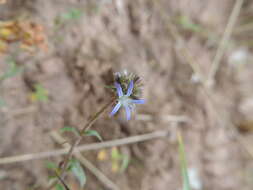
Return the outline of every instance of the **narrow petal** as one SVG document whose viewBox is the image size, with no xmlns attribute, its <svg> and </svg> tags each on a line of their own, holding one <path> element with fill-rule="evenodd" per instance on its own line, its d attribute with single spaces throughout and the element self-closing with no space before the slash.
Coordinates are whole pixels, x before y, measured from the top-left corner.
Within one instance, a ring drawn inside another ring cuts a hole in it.
<svg viewBox="0 0 253 190">
<path fill-rule="evenodd" d="M 115 81 L 115 86 L 117 90 L 118 95 L 119 97 L 123 96 L 123 92 L 120 84 L 116 82 Z"/>
<path fill-rule="evenodd" d="M 131 119 L 131 108 L 130 110 L 129 106 L 124 106 L 126 114 L 126 117 L 127 121 Z"/>
<path fill-rule="evenodd" d="M 137 104 L 144 104 L 145 102 L 145 100 L 143 99 L 136 100 L 138 99 L 134 100 L 131 100 L 132 103 Z"/>
<path fill-rule="evenodd" d="M 111 112 L 110 115 L 111 116 L 112 116 L 118 111 L 121 106 L 120 102 L 118 102 Z"/>
<path fill-rule="evenodd" d="M 133 80 L 131 80 L 128 87 L 127 94 L 125 95 L 130 96 L 131 95 L 133 90 L 134 84 Z"/>
</svg>

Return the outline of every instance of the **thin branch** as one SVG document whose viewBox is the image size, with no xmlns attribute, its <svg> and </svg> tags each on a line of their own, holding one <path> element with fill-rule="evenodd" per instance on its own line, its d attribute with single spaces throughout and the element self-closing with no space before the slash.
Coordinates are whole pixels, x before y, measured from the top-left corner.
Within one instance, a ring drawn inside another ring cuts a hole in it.
<svg viewBox="0 0 253 190">
<path fill-rule="evenodd" d="M 162 115 L 158 118 L 162 121 L 167 122 L 187 123 L 190 123 L 191 121 L 191 119 L 185 115 Z M 153 116 L 149 114 L 137 114 L 136 116 L 136 120 L 145 121 L 150 121 L 154 119 L 154 116 Z"/>
<path fill-rule="evenodd" d="M 229 40 L 231 36 L 234 26 L 236 22 L 242 6 L 243 2 L 243 0 L 237 0 L 235 3 L 232 11 L 227 25 L 225 30 L 221 41 L 218 48 L 212 64 L 211 69 L 209 73 L 207 83 L 208 85 L 212 85 L 215 82 L 214 79 L 220 64 L 222 57 L 223 56 Z"/>
<path fill-rule="evenodd" d="M 134 136 L 115 140 L 102 142 L 100 143 L 95 143 L 78 146 L 74 149 L 73 153 L 85 151 L 95 150 L 117 146 L 119 146 L 141 142 L 150 140 L 160 138 L 168 137 L 169 133 L 169 131 L 165 130 L 160 130 L 162 131 L 157 131 L 141 135 Z M 38 153 L 27 154 L 15 156 L 0 158 L 0 165 L 9 164 L 19 162 L 23 162 L 32 160 L 43 159 L 50 157 L 54 157 L 63 155 L 68 153 L 69 149 L 70 148 L 64 148 L 60 149 L 56 149 L 51 151 L 42 152 Z"/>
</svg>

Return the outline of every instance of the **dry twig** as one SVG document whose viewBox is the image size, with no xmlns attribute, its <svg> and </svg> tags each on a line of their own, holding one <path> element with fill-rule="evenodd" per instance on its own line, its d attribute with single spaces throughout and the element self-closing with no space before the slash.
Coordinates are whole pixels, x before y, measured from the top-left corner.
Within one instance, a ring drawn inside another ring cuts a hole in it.
<svg viewBox="0 0 253 190">
<path fill-rule="evenodd" d="M 206 85 L 209 86 L 213 85 L 215 81 L 214 80 L 216 79 L 214 79 L 218 69 L 223 55 L 225 51 L 227 45 L 232 33 L 234 26 L 236 22 L 242 6 L 243 2 L 243 0 L 237 0 L 234 5 L 233 9 L 229 18 L 229 20 L 224 33 L 221 41 L 218 48 L 214 59 L 212 65 L 211 69 L 209 73 L 208 78 L 206 82 Z"/>
<path fill-rule="evenodd" d="M 78 146 L 74 149 L 73 153 L 79 152 L 93 150 L 97 150 L 99 149 L 125 145 L 140 142 L 146 141 L 158 138 L 161 138 L 168 137 L 169 133 L 169 131 L 165 130 L 160 130 L 162 131 L 157 131 L 145 134 L 129 137 L 110 141 L 106 141 L 101 143 L 96 143 L 85 145 Z M 50 157 L 54 157 L 63 155 L 68 153 L 69 149 L 70 148 L 65 148 L 61 149 L 58 149 L 44 152 L 27 154 L 15 156 L 0 158 L 0 165 L 10 164 L 18 162 L 23 162 L 33 160 L 42 159 Z"/>
</svg>

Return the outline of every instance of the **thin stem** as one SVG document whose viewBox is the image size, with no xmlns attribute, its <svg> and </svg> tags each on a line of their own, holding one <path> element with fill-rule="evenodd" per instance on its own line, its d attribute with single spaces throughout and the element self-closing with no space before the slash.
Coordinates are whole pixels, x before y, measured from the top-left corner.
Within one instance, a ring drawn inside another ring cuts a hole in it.
<svg viewBox="0 0 253 190">
<path fill-rule="evenodd" d="M 100 109 L 87 123 L 81 130 L 79 134 L 81 135 L 74 141 L 74 142 L 71 146 L 67 154 L 62 162 L 60 162 L 60 171 L 59 176 L 61 180 L 63 178 L 61 177 L 65 174 L 68 164 L 68 163 L 71 158 L 73 154 L 73 152 L 75 148 L 81 141 L 85 132 L 89 129 L 91 128 L 94 123 L 99 117 L 110 105 L 114 103 L 116 99 L 114 98 L 111 100 Z M 56 184 L 56 182 L 49 187 L 49 189 L 52 189 Z"/>
<path fill-rule="evenodd" d="M 70 190 L 70 189 L 64 181 L 62 178 L 61 180 L 61 178 L 57 173 L 56 171 L 55 174 L 55 175 L 57 178 L 63 185 L 66 190 Z"/>
<path fill-rule="evenodd" d="M 82 129 L 81 131 L 81 135 L 84 133 L 86 133 L 84 132 L 90 129 L 90 128 L 93 124 L 104 111 L 112 104 L 116 101 L 116 98 L 113 98 L 112 100 L 108 102 L 105 106 L 100 109 L 101 110 L 97 112 L 90 120 Z"/>
</svg>

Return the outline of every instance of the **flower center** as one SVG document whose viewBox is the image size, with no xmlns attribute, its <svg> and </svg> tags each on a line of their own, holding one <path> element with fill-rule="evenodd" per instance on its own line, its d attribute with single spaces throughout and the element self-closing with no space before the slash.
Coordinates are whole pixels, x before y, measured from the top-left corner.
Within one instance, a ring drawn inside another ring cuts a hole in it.
<svg viewBox="0 0 253 190">
<path fill-rule="evenodd" d="M 131 103 L 131 98 L 130 100 L 129 96 L 124 95 L 119 98 L 119 102 L 124 106 L 129 106 Z"/>
</svg>

